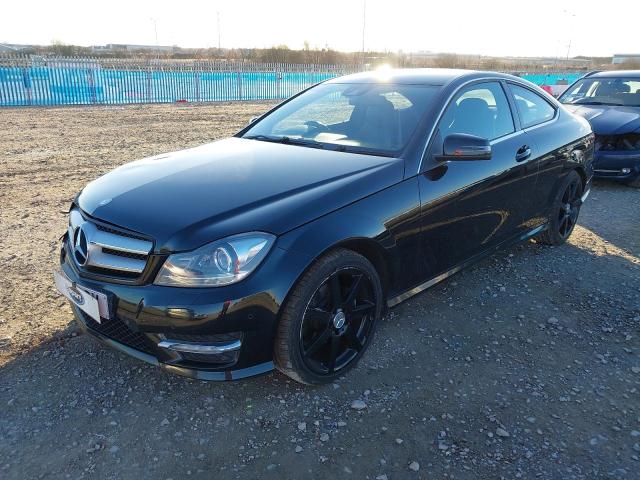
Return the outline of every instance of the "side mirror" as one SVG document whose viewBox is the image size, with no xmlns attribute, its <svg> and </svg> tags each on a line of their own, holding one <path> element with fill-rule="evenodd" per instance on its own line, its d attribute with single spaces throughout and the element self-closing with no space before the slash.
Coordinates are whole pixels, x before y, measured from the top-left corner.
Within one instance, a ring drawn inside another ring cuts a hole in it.
<svg viewBox="0 0 640 480">
<path fill-rule="evenodd" d="M 443 154 L 437 158 L 444 161 L 449 160 L 453 161 L 468 160 L 487 160 L 491 159 L 492 151 L 489 140 L 485 138 L 468 134 L 457 133 L 449 135 L 444 139 L 443 146 Z"/>
</svg>

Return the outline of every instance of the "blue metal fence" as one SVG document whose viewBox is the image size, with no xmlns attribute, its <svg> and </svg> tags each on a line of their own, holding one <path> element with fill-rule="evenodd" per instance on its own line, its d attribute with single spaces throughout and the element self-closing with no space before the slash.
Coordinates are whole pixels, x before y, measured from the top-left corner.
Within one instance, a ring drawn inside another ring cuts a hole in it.
<svg viewBox="0 0 640 480">
<path fill-rule="evenodd" d="M 360 70 L 357 66 L 324 65 L 263 64 L 217 61 L 190 61 L 118 59 L 64 58 L 51 59 L 19 57 L 0 58 L 0 106 L 29 106 L 156 103 L 179 102 L 204 102 L 250 100 L 274 100 L 287 98 L 305 88 L 321 81 Z M 540 85 L 554 85 L 560 80 L 566 80 L 570 83 L 581 75 L 576 73 L 532 74 L 527 73 L 520 76 Z"/>
<path fill-rule="evenodd" d="M 574 73 L 529 73 L 519 75 L 523 78 L 537 85 L 556 85 L 566 81 L 569 85 L 586 73 Z"/>
<path fill-rule="evenodd" d="M 117 60 L 99 61 L 88 59 L 61 59 L 42 61 L 43 65 L 31 62 L 16 65 L 0 59 L 0 106 L 58 105 L 111 104 L 232 101 L 241 100 L 273 100 L 287 98 L 305 88 L 324 80 L 356 71 L 356 67 L 328 65 L 259 64 L 215 62 L 191 62 L 187 63 L 148 61 L 142 64 L 138 61 Z"/>
</svg>

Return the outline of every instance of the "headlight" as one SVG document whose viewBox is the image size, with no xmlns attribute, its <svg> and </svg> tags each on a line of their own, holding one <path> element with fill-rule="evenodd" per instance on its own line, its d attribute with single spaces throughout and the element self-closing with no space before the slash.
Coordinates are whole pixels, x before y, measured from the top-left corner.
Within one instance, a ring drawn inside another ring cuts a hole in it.
<svg viewBox="0 0 640 480">
<path fill-rule="evenodd" d="M 271 234 L 259 232 L 253 232 L 233 236 L 213 242 L 190 252 L 172 254 L 168 257 L 153 283 L 157 285 L 191 287 L 210 287 L 228 285 L 238 282 L 250 274 L 261 262 L 265 257 L 275 241 L 275 237 Z"/>
</svg>

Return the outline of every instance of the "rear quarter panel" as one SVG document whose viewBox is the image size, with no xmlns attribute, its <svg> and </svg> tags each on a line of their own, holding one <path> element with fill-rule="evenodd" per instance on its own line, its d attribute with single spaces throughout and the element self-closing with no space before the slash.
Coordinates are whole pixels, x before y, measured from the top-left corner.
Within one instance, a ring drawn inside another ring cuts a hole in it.
<svg viewBox="0 0 640 480">
<path fill-rule="evenodd" d="M 541 223 L 546 221 L 557 189 L 569 171 L 578 170 L 586 184 L 593 174 L 593 135 L 589 123 L 581 117 L 575 115 L 560 107 L 557 119 L 553 121 L 526 129 L 535 143 L 540 153 L 538 172 L 535 195 L 537 208 L 534 223 Z"/>
</svg>

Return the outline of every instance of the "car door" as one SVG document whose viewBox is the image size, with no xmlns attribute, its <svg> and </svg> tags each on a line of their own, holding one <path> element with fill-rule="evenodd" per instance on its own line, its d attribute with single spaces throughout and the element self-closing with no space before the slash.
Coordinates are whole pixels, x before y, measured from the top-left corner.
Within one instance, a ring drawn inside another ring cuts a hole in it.
<svg viewBox="0 0 640 480">
<path fill-rule="evenodd" d="M 534 197 L 535 201 L 531 202 L 527 213 L 532 224 L 540 224 L 547 221 L 547 209 L 565 165 L 564 159 L 571 153 L 570 145 L 574 138 L 573 130 L 559 128 L 557 123 L 558 115 L 557 109 L 541 95 L 526 87 L 512 83 L 508 83 L 508 87 L 512 95 L 523 131 L 527 133 L 532 143 L 536 144 L 538 155 L 536 159 L 538 175 Z"/>
<path fill-rule="evenodd" d="M 481 81 L 462 88 L 452 99 L 442 115 L 422 167 L 423 172 L 419 175 L 422 221 L 422 240 L 424 260 L 437 273 L 445 272 L 468 259 L 503 242 L 524 228 L 523 221 L 527 214 L 527 205 L 532 199 L 536 181 L 535 147 L 527 134 L 520 129 L 519 122 L 513 113 L 513 103 L 509 100 L 502 81 Z M 439 161 L 437 156 L 442 154 L 444 137 L 454 133 L 465 133 L 489 139 L 493 154 L 490 160 Z"/>
</svg>

